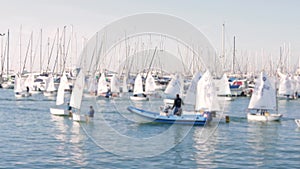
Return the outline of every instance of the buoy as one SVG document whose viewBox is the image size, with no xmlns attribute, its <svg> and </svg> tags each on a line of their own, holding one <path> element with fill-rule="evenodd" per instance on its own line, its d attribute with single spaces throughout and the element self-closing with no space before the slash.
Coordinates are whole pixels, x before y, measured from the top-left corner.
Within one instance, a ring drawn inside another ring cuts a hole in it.
<svg viewBox="0 0 300 169">
<path fill-rule="evenodd" d="M 230 120 L 229 116 L 225 116 L 226 122 L 227 123 L 231 122 L 230 121 Z"/>
</svg>

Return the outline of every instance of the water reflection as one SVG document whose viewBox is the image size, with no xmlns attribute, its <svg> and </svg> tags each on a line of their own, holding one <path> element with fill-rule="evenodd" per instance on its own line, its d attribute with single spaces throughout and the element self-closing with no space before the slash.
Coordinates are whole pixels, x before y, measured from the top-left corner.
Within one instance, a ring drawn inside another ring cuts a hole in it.
<svg viewBox="0 0 300 169">
<path fill-rule="evenodd" d="M 74 163 L 76 167 L 76 165 L 80 166 L 84 166 L 88 163 L 86 157 L 85 159 L 84 142 L 86 138 L 84 134 L 81 130 L 80 124 L 76 122 L 73 122 L 69 117 L 65 117 L 55 116 L 51 115 L 51 119 L 57 131 L 54 133 L 54 137 L 59 141 L 55 150 L 57 155 L 65 157 L 62 160 L 67 163 Z"/>
<path fill-rule="evenodd" d="M 218 143 L 217 137 L 218 135 L 218 130 L 216 130 L 206 142 L 204 140 L 208 139 L 203 137 L 205 137 L 205 133 L 203 136 L 203 133 L 211 132 L 213 128 L 209 127 L 205 127 L 207 128 L 195 128 L 193 135 L 193 138 L 194 142 L 193 147 L 198 151 L 196 151 L 194 156 L 195 160 L 199 167 L 200 168 L 214 168 L 217 166 L 214 162 L 215 157 L 214 156 L 216 153 L 216 146 Z"/>
<path fill-rule="evenodd" d="M 276 144 L 279 140 L 278 130 L 280 122 L 249 122 L 249 124 L 247 128 L 247 143 L 252 151 L 248 152 L 248 153 L 253 155 L 252 162 L 258 166 L 260 166 L 272 163 L 270 157 L 272 157 L 275 149 L 276 149 Z"/>
</svg>

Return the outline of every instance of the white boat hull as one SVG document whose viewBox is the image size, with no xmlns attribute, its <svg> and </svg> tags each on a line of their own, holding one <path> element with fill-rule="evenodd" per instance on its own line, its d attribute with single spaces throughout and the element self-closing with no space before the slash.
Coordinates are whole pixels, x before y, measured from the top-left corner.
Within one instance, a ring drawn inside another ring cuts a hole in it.
<svg viewBox="0 0 300 169">
<path fill-rule="evenodd" d="M 73 113 L 72 115 L 73 121 L 80 122 L 86 122 L 87 120 L 87 116 L 82 114 Z"/>
<path fill-rule="evenodd" d="M 35 90 L 37 91 L 33 90 L 29 92 L 32 94 L 40 94 L 41 92 L 42 91 Z"/>
<path fill-rule="evenodd" d="M 43 96 L 50 97 L 55 97 L 57 94 L 57 92 L 49 92 L 45 91 L 43 94 L 45 95 Z"/>
<path fill-rule="evenodd" d="M 248 113 L 247 115 L 247 119 L 253 121 L 279 121 L 281 119 L 282 115 L 283 114 L 271 114 L 261 115 L 260 113 L 258 114 L 252 113 Z"/>
<path fill-rule="evenodd" d="M 134 96 L 130 96 L 130 99 L 134 101 L 147 101 L 150 99 L 148 97 L 144 97 Z"/>
<path fill-rule="evenodd" d="M 218 96 L 217 99 L 220 101 L 232 101 L 235 99 L 231 97 Z"/>
<path fill-rule="evenodd" d="M 300 126 L 300 119 L 295 119 L 295 121 L 298 126 L 299 128 Z"/>
<path fill-rule="evenodd" d="M 176 124 L 195 125 L 199 125 L 202 126 L 211 121 L 212 119 L 212 117 L 208 114 L 202 115 L 198 114 L 190 115 L 184 115 L 184 114 L 180 116 L 174 115 L 167 115 L 167 114 L 162 112 L 158 113 L 140 109 L 132 106 L 129 106 L 127 109 L 131 112 L 136 114 L 141 117 L 141 121 L 142 123 L 149 122 L 166 123 L 171 124 L 175 123 Z"/>
<path fill-rule="evenodd" d="M 3 89 L 14 89 L 14 84 L 2 83 L 1 85 Z"/>
<path fill-rule="evenodd" d="M 63 116 L 69 116 L 69 112 L 67 110 L 54 108 L 50 108 L 50 111 L 52 115 Z"/>
<path fill-rule="evenodd" d="M 163 101 L 165 105 L 171 105 L 171 107 L 174 103 L 174 99 L 164 99 Z"/>
<path fill-rule="evenodd" d="M 29 93 L 17 93 L 19 94 L 15 93 L 15 97 L 18 98 L 28 97 L 32 95 Z"/>
</svg>

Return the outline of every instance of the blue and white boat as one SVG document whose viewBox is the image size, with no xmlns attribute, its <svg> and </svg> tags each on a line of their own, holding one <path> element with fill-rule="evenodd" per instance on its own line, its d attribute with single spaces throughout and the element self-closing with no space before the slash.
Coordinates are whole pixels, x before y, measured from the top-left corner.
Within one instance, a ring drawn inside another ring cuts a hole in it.
<svg viewBox="0 0 300 169">
<path fill-rule="evenodd" d="M 192 88 L 196 94 L 197 95 L 189 95 L 189 97 L 196 97 L 190 100 L 195 100 L 195 103 L 190 103 L 195 105 L 195 109 L 191 111 L 182 111 L 182 115 L 178 116 L 173 114 L 173 111 L 169 112 L 170 106 L 162 108 L 160 112 L 154 112 L 130 106 L 127 108 L 129 111 L 138 115 L 144 119 L 148 120 L 147 122 L 172 123 L 195 125 L 203 125 L 207 124 L 213 120 L 213 117 L 219 109 L 219 104 L 216 98 L 217 97 L 211 75 L 208 70 L 203 76 L 197 83 L 197 87 Z"/>
<path fill-rule="evenodd" d="M 194 114 L 184 114 L 180 116 L 174 115 L 169 115 L 165 113 L 161 113 L 149 111 L 141 109 L 131 106 L 130 105 L 127 109 L 131 112 L 136 114 L 140 116 L 142 118 L 143 122 L 152 122 L 163 123 L 174 124 L 172 123 L 179 124 L 194 125 L 203 126 L 207 123 L 209 123 L 212 119 L 210 112 L 205 112 L 202 114 L 198 113 Z"/>
</svg>

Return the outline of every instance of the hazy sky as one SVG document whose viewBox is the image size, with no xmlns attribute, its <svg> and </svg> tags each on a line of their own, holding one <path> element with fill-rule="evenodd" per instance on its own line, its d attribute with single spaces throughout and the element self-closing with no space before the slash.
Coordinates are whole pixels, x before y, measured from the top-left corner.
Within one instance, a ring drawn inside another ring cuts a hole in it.
<svg viewBox="0 0 300 169">
<path fill-rule="evenodd" d="M 226 48 L 232 48 L 233 36 L 236 36 L 236 45 L 237 51 L 247 50 L 253 52 L 259 52 L 263 49 L 267 53 L 271 53 L 274 55 L 279 55 L 279 47 L 286 43 L 291 43 L 292 51 L 292 56 L 297 59 L 300 54 L 300 1 L 298 0 L 189 0 L 185 1 L 173 0 L 118 0 L 111 0 L 107 1 L 97 0 L 0 0 L 1 4 L 0 17 L 0 32 L 5 32 L 10 29 L 12 40 L 11 45 L 12 55 L 14 55 L 20 32 L 20 25 L 22 25 L 22 32 L 25 40 L 32 30 L 38 34 L 39 29 L 41 28 L 50 35 L 54 35 L 57 27 L 63 28 L 65 24 L 68 28 L 72 25 L 77 34 L 78 38 L 84 37 L 89 39 L 99 30 L 104 26 L 122 17 L 134 14 L 146 12 L 152 12 L 163 13 L 173 15 L 183 19 L 192 24 L 205 34 L 215 48 L 220 52 L 221 46 L 221 26 L 225 21 L 226 27 Z"/>
</svg>

